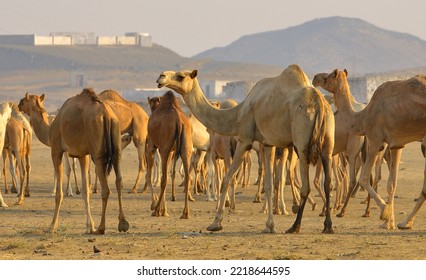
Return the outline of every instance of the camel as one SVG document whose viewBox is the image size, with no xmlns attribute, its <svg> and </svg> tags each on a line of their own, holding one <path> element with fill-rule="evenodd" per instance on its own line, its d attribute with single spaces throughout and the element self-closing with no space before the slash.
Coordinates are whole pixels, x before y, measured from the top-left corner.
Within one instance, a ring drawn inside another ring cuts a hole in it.
<svg viewBox="0 0 426 280">
<path fill-rule="evenodd" d="M 189 219 L 189 207 L 188 202 L 190 194 L 189 191 L 189 169 L 193 147 L 192 138 L 192 128 L 191 124 L 186 116 L 182 111 L 173 92 L 167 91 L 162 97 L 157 108 L 152 113 L 148 122 L 148 137 L 147 160 L 148 166 L 146 174 L 146 181 L 148 186 L 151 190 L 153 204 L 155 201 L 154 192 L 151 180 L 151 174 L 155 150 L 159 150 L 161 158 L 162 171 L 160 196 L 151 216 L 168 216 L 165 195 L 167 184 L 167 172 L 172 153 L 174 150 L 174 165 L 178 157 L 180 157 L 184 166 L 185 178 L 184 186 L 185 190 L 185 205 L 181 219 Z"/>
<path fill-rule="evenodd" d="M 422 150 L 424 155 L 426 143 L 426 128 L 424 124 L 426 120 L 426 76 L 418 75 L 406 80 L 391 81 L 383 83 L 377 88 L 365 109 L 359 112 L 354 111 L 349 101 L 351 93 L 347 78 L 347 70 L 341 71 L 337 69 L 330 73 L 322 73 L 318 74 L 324 79 L 323 83 L 328 91 L 334 93 L 336 104 L 340 104 L 339 112 L 348 116 L 347 118 L 351 120 L 350 133 L 357 135 L 365 135 L 368 143 L 366 159 L 361 171 L 359 182 L 360 186 L 367 190 L 381 210 L 380 219 L 385 221 L 381 228 L 390 229 L 395 228 L 394 211 L 394 196 L 396 189 L 399 163 L 403 147 L 408 143 L 416 141 L 422 142 Z M 388 146 L 390 151 L 390 169 L 387 187 L 388 199 L 386 203 L 370 184 L 369 178 L 380 151 L 384 151 Z M 412 228 L 415 215 L 426 198 L 426 181 L 424 181 L 423 190 L 413 211 L 406 220 L 398 225 L 399 228 Z"/>
<path fill-rule="evenodd" d="M 98 94 L 99 98 L 111 107 L 115 114 L 118 118 L 120 123 L 120 128 L 121 134 L 127 133 L 132 136 L 133 142 L 138 152 L 139 166 L 137 177 L 134 185 L 132 189 L 129 193 L 137 193 L 138 188 L 142 177 L 142 173 L 145 168 L 145 153 L 147 134 L 148 114 L 143 109 L 143 108 L 136 103 L 128 101 L 119 95 L 116 91 L 110 90 L 105 90 Z"/>
<path fill-rule="evenodd" d="M 238 141 L 235 154 L 230 169 L 225 176 L 221 186 L 221 192 L 220 207 L 216 212 L 214 221 L 207 229 L 211 231 L 223 230 L 222 224 L 226 193 L 230 181 L 235 175 L 243 160 L 246 153 L 251 150 L 254 141 L 258 141 L 264 146 L 264 164 L 265 168 L 264 187 L 268 203 L 268 218 L 263 233 L 272 233 L 276 232 L 272 208 L 272 170 L 274 155 L 273 147 L 285 147 L 294 146 L 299 156 L 302 185 L 301 194 L 301 202 L 296 219 L 292 227 L 285 232 L 290 233 L 299 233 L 303 211 L 310 191 L 309 174 L 309 163 L 315 164 L 320 157 L 324 167 L 325 179 L 325 192 L 329 204 L 329 195 L 331 159 L 334 143 L 334 118 L 330 106 L 319 91 L 313 87 L 303 70 L 297 65 L 290 65 L 279 76 L 263 79 L 256 83 L 243 102 L 232 108 L 224 110 L 214 108 L 205 97 L 197 79 L 197 70 L 189 71 L 168 71 L 162 72 L 157 80 L 158 87 L 167 87 L 181 94 L 191 112 L 208 128 L 225 135 L 233 135 L 238 137 Z M 328 206 L 322 233 L 333 233 L 332 222 Z"/>
<path fill-rule="evenodd" d="M 11 116 L 12 110 L 9 104 L 10 103 L 5 102 L 0 104 L 0 150 L 3 150 L 4 142 L 5 141 L 6 127 L 7 123 Z M 4 202 L 4 200 L 2 196 L 1 187 L 0 190 L 0 207 L 5 208 L 9 206 Z"/>
<path fill-rule="evenodd" d="M 62 158 L 64 153 L 68 152 L 71 157 L 76 157 L 80 163 L 82 179 L 82 196 L 84 200 L 86 211 L 86 233 L 95 234 L 105 234 L 106 208 L 110 191 L 106 177 L 113 167 L 116 176 L 115 180 L 119 205 L 118 228 L 119 232 L 126 232 L 130 224 L 126 221 L 123 209 L 122 200 L 121 153 L 121 139 L 118 119 L 110 107 L 100 100 L 92 88 L 84 88 L 81 93 L 67 100 L 62 106 L 52 124 L 48 125 L 47 114 L 42 102 L 46 99 L 44 94 L 40 96 L 27 94 L 19 102 L 18 108 L 29 116 L 35 133 L 41 142 L 51 147 L 51 156 L 57 178 L 55 202 L 55 210 L 49 232 L 57 232 L 59 221 L 59 213 L 63 198 L 62 184 L 63 170 Z M 101 220 L 97 229 L 95 230 L 90 207 L 90 188 L 88 182 L 89 156 L 94 161 L 96 173 L 102 187 L 102 205 Z"/>
<path fill-rule="evenodd" d="M 29 179 L 30 165 L 29 161 L 31 148 L 31 135 L 32 137 L 31 129 L 26 128 L 21 121 L 14 117 L 11 117 L 8 122 L 6 128 L 6 135 L 4 141 L 4 148 L 3 152 L 4 164 L 4 169 L 3 169 L 6 192 L 8 192 L 7 185 L 6 161 L 8 157 L 10 170 L 13 180 L 14 190 L 12 187 L 12 192 L 16 192 L 16 186 L 20 186 L 20 191 L 18 197 L 17 205 L 23 204 L 24 200 L 24 196 L 30 196 L 29 191 Z M 15 167 L 15 158 L 16 160 L 16 166 L 19 171 L 19 180 L 18 180 Z"/>
<path fill-rule="evenodd" d="M 30 196 L 29 189 L 29 175 L 31 168 L 30 159 L 31 155 L 32 135 L 31 125 L 19 110 L 16 103 L 9 103 L 12 110 L 11 118 L 9 120 L 6 129 L 6 135 L 3 153 L 3 160 L 4 166 L 3 170 L 5 186 L 5 193 L 9 192 L 7 185 L 7 174 L 6 170 L 7 166 L 7 159 L 9 158 L 10 165 L 9 167 L 12 178 L 12 193 L 17 193 L 16 186 L 19 184 L 17 178 L 14 159 L 21 164 L 17 165 L 19 171 L 19 175 L 21 179 L 20 184 L 21 188 L 23 187 L 22 183 L 25 179 L 25 196 Z M 19 201 L 23 201 L 23 195 L 21 192 Z"/>
</svg>

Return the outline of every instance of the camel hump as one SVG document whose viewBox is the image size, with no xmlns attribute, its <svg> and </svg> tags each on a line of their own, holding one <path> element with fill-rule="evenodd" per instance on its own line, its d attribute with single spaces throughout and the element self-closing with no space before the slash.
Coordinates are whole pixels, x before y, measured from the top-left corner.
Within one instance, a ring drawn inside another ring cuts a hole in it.
<svg viewBox="0 0 426 280">
<path fill-rule="evenodd" d="M 103 103 L 96 94 L 96 93 L 93 88 L 84 88 L 80 94 L 81 97 L 85 97 L 90 99 L 91 100 L 96 102 Z"/>
<path fill-rule="evenodd" d="M 182 111 L 182 110 L 177 98 L 176 97 L 173 93 L 172 91 L 167 91 L 161 98 L 161 100 L 158 106 L 158 110 L 168 109 L 175 108 L 180 111 Z"/>
<path fill-rule="evenodd" d="M 99 94 L 98 96 L 103 100 L 107 99 L 116 102 L 127 103 L 127 100 L 126 100 L 117 92 L 113 90 L 109 89 L 107 90 L 105 90 L 100 93 Z"/>
</svg>

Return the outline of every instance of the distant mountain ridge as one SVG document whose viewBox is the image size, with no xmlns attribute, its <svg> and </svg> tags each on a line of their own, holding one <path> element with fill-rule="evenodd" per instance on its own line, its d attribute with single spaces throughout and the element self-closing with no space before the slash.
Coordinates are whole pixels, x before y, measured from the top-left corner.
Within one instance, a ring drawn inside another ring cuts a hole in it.
<svg viewBox="0 0 426 280">
<path fill-rule="evenodd" d="M 408 34 L 386 30 L 375 26 L 361 19 L 341 17 L 330 17 L 328 18 L 316 19 L 297 26 L 291 27 L 285 29 L 244 36 L 225 47 L 212 48 L 194 56 L 194 58 L 208 58 L 220 61 L 225 61 L 259 63 L 285 67 L 293 63 L 298 64 L 307 72 L 314 73 L 324 71 L 329 71 L 335 68 L 348 68 L 351 73 L 361 74 L 376 72 L 384 72 L 415 67 L 426 66 L 426 41 Z"/>
</svg>

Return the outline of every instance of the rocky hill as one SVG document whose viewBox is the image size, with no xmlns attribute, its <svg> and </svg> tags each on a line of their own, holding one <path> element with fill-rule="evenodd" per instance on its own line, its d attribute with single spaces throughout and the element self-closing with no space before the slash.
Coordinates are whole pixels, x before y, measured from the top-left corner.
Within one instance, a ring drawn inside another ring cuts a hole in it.
<svg viewBox="0 0 426 280">
<path fill-rule="evenodd" d="M 295 63 L 301 65 L 305 71 L 313 73 L 331 70 L 335 68 L 347 68 L 352 73 L 360 75 L 373 72 L 382 72 L 422 66 L 426 66 L 426 41 L 411 35 L 382 29 L 360 19 L 340 17 L 331 17 L 329 18 L 316 19 L 294 27 L 244 36 L 227 46 L 208 50 L 196 55 L 195 58 L 209 58 L 220 61 L 246 62 L 268 64 L 283 67 Z"/>
</svg>

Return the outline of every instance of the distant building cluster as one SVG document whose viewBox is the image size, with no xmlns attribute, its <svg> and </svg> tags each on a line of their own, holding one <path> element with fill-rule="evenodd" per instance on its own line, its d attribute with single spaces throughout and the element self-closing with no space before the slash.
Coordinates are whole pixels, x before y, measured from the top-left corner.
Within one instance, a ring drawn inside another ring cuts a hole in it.
<svg viewBox="0 0 426 280">
<path fill-rule="evenodd" d="M 149 33 L 135 32 L 131 32 L 127 33 L 123 36 L 97 36 L 92 32 L 53 32 L 48 36 L 41 36 L 33 34 L 23 35 L 0 35 L 0 43 L 1 44 L 40 46 L 46 46 L 50 45 L 59 46 L 86 45 L 109 46 L 129 46 L 152 47 L 152 38 Z"/>
</svg>

